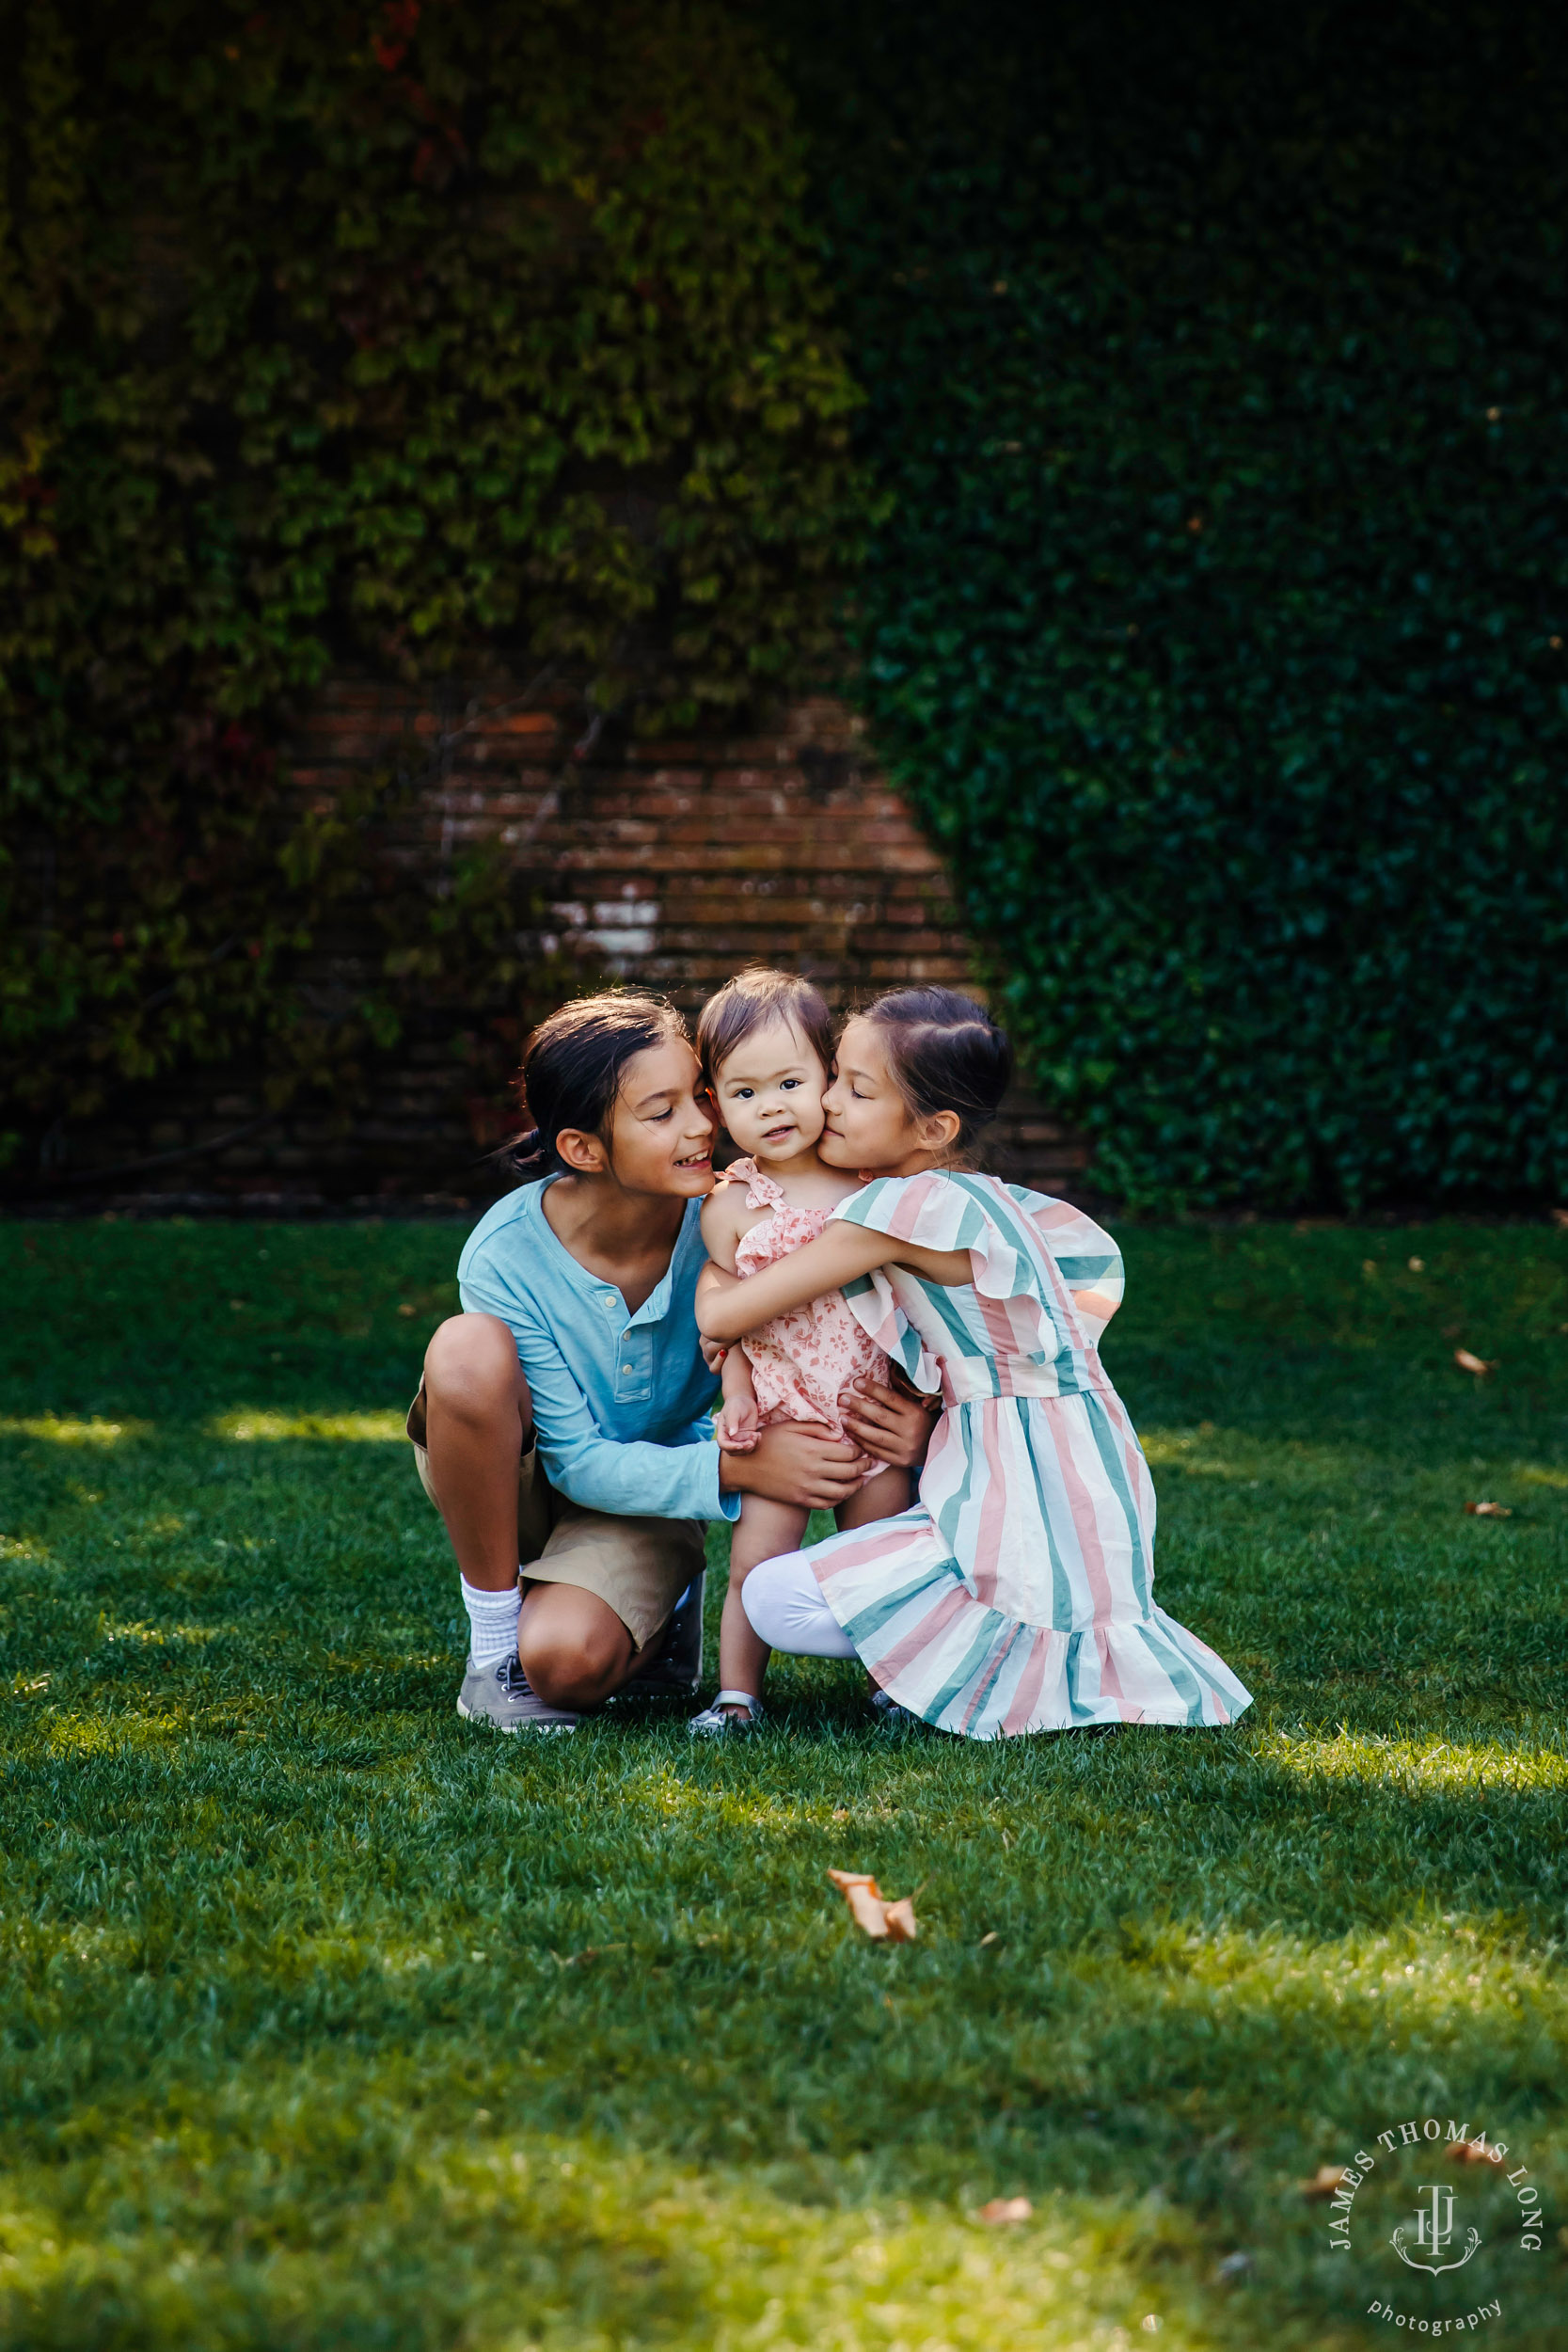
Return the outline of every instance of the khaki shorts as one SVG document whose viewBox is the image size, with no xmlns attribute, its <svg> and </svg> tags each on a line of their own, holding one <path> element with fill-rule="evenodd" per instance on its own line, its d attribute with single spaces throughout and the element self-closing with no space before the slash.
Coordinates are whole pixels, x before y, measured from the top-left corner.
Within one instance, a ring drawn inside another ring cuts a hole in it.
<svg viewBox="0 0 1568 2352">
<path fill-rule="evenodd" d="M 610 1514 L 577 1505 L 551 1487 L 531 1442 L 520 1459 L 518 1497 L 519 1558 L 524 1584 L 552 1581 L 595 1593 L 621 1618 L 640 1652 L 661 1631 L 685 1589 L 705 1566 L 705 1533 L 703 1521 Z M 417 1470 L 428 1499 L 440 1508 L 430 1476 L 426 1444 L 426 1403 L 422 1383 L 407 1415 L 406 1432 L 414 1446 Z"/>
</svg>

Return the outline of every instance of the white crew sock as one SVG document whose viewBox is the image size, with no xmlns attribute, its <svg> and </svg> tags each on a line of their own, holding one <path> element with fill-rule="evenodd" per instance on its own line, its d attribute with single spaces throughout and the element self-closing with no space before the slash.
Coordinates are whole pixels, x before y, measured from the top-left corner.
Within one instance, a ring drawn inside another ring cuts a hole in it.
<svg viewBox="0 0 1568 2352">
<path fill-rule="evenodd" d="M 498 1665 L 515 1653 L 521 1594 L 518 1583 L 499 1592 L 473 1587 L 460 1572 L 460 1585 L 470 1626 L 470 1651 L 475 1667 L 481 1670 Z"/>
</svg>

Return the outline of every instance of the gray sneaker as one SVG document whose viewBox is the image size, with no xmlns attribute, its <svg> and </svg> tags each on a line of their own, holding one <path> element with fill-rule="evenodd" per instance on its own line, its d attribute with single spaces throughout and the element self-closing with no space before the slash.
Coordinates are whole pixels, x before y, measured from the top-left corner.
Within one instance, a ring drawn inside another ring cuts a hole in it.
<svg viewBox="0 0 1568 2352">
<path fill-rule="evenodd" d="M 617 1697 L 676 1695 L 689 1698 L 698 1691 L 701 1677 L 705 1570 L 688 1586 L 670 1619 L 658 1653 L 616 1693 Z"/>
<path fill-rule="evenodd" d="M 545 1732 L 573 1732 L 580 1720 L 577 1713 L 548 1706 L 533 1692 L 515 1654 L 496 1666 L 477 1668 L 471 1656 L 467 1661 L 465 1677 L 456 1702 L 457 1713 L 467 1720 L 486 1723 L 499 1731 L 513 1734 L 531 1729 Z"/>
</svg>

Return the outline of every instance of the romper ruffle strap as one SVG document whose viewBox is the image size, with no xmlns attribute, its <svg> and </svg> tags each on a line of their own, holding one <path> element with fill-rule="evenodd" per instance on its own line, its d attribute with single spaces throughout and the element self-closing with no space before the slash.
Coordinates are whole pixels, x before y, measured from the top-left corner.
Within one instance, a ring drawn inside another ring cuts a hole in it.
<svg viewBox="0 0 1568 2352">
<path fill-rule="evenodd" d="M 723 1173 L 732 1180 L 746 1182 L 748 1206 L 776 1209 L 787 1207 L 785 1195 L 777 1182 L 759 1168 L 754 1159 L 748 1156 L 735 1160 Z"/>
</svg>

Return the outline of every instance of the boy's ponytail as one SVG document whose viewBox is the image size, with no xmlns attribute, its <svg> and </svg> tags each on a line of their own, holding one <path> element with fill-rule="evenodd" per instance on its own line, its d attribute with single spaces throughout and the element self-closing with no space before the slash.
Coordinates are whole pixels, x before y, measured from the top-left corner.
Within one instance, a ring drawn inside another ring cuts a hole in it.
<svg viewBox="0 0 1568 2352">
<path fill-rule="evenodd" d="M 945 1110 L 956 1114 L 961 1122 L 954 1149 L 966 1152 L 981 1129 L 994 1117 L 1014 1074 L 1014 1057 L 1007 1036 L 982 1006 L 956 992 L 929 985 L 895 991 L 872 1003 L 863 1016 L 880 1030 L 894 1078 L 912 1114 L 923 1119 Z"/>
</svg>

